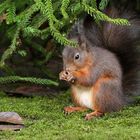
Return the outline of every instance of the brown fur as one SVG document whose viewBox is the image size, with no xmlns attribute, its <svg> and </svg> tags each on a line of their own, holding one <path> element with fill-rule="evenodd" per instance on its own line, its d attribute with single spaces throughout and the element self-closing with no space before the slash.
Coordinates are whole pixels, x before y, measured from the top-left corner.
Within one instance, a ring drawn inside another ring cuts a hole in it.
<svg viewBox="0 0 140 140">
<path fill-rule="evenodd" d="M 119 63 L 115 55 L 108 51 L 102 48 L 96 48 L 98 47 L 91 48 L 89 45 L 91 44 L 87 44 L 86 50 L 81 50 L 86 52 L 83 57 L 82 64 L 80 61 L 80 68 L 74 68 L 77 67 L 75 62 L 71 60 L 72 61 L 65 60 L 65 61 L 70 63 L 65 63 L 65 68 L 68 69 L 68 75 L 64 75 L 63 72 L 60 76 L 60 78 L 69 82 L 73 79 L 75 80 L 73 84 L 75 86 L 83 87 L 88 88 L 88 87 L 92 89 L 93 93 L 93 100 L 94 106 L 93 104 L 93 109 L 96 113 L 92 113 L 95 115 L 92 116 L 99 116 L 95 114 L 97 113 L 98 112 L 102 112 L 98 114 L 104 115 L 104 113 L 113 111 L 117 111 L 123 107 L 124 103 L 122 92 L 122 88 L 121 77 L 122 76 L 121 72 L 121 68 Z M 77 97 L 75 92 L 76 92 L 72 87 L 72 96 L 73 100 L 78 107 L 80 107 L 78 106 L 84 107 Z M 63 55 L 70 55 L 71 52 L 74 55 L 78 48 L 73 48 L 70 53 L 68 46 L 67 48 L 66 46 Z M 66 58 L 64 59 L 69 59 L 69 56 Z M 64 74 L 66 70 L 64 70 Z M 67 78 L 70 77 L 72 78 Z M 91 114 L 90 117 L 91 119 Z"/>
<path fill-rule="evenodd" d="M 84 111 L 88 109 L 84 107 L 74 107 L 68 106 L 70 107 L 65 107 L 64 109 L 65 113 L 70 113 L 78 111 Z"/>
<path fill-rule="evenodd" d="M 64 66 L 63 70 L 60 74 L 60 79 L 65 80 L 72 84 L 72 96 L 73 100 L 78 107 L 87 107 L 95 111 L 86 115 L 85 119 L 89 120 L 90 119 L 95 116 L 97 117 L 101 116 L 107 112 L 118 111 L 126 104 L 125 95 L 128 91 L 132 93 L 133 89 L 139 89 L 139 78 L 138 74 L 139 68 L 139 53 L 134 45 L 140 41 L 140 18 L 135 16 L 134 16 L 133 12 L 127 12 L 127 10 L 122 13 L 116 9 L 112 8 L 113 9 L 106 10 L 106 14 L 112 17 L 124 17 L 131 21 L 132 26 L 119 26 L 113 25 L 109 23 L 101 23 L 100 27 L 94 22 L 92 18 L 88 17 L 84 20 L 83 30 L 84 34 L 76 36 L 71 35 L 72 37 L 71 39 L 77 40 L 79 46 L 77 48 L 73 48 L 69 46 L 66 46 L 63 51 L 63 60 Z M 80 90 L 85 97 L 85 102 L 83 98 L 79 100 L 79 92 Z M 93 109 L 91 106 L 91 100 L 87 99 L 92 97 L 93 105 Z M 90 94 L 92 90 L 92 96 L 85 96 L 86 92 L 86 94 Z M 89 101 L 89 105 L 85 103 L 86 100 Z M 76 59 L 77 54 L 80 56 Z M 79 90 L 75 90 L 76 87 Z M 87 89 L 87 92 L 84 90 Z"/>
</svg>

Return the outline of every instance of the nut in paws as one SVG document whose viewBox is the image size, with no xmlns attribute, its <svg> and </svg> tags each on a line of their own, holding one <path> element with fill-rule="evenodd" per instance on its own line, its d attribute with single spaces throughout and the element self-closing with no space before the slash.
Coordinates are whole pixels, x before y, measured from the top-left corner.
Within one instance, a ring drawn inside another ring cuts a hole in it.
<svg viewBox="0 0 140 140">
<path fill-rule="evenodd" d="M 62 71 L 59 75 L 59 79 L 62 80 L 64 80 L 71 83 L 74 83 L 75 79 L 73 75 L 71 75 L 73 74 L 68 71 Z"/>
</svg>

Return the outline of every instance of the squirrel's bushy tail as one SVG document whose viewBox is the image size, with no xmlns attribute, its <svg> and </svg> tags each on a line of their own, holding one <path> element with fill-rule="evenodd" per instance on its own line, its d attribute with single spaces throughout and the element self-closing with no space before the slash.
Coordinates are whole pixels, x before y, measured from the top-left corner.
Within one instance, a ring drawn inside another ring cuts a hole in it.
<svg viewBox="0 0 140 140">
<path fill-rule="evenodd" d="M 105 13 L 109 16 L 113 18 L 126 18 L 132 24 L 129 26 L 121 26 L 113 24 L 106 22 L 104 22 L 99 25 L 97 25 L 95 21 L 91 17 L 87 16 L 84 21 L 84 33 L 87 39 L 95 46 L 103 47 L 115 53 L 117 56 L 121 64 L 123 72 L 123 83 L 124 93 L 132 95 L 140 95 L 139 90 L 140 92 L 140 16 L 136 13 L 130 10 L 125 9 L 121 9 L 119 10 L 112 7 L 106 10 Z"/>
</svg>

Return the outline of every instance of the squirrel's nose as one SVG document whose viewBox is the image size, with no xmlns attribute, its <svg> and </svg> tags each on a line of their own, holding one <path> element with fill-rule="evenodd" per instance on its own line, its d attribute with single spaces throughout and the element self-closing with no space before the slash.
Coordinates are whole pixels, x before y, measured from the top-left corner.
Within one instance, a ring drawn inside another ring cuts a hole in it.
<svg viewBox="0 0 140 140">
<path fill-rule="evenodd" d="M 74 70 L 74 66 L 72 65 L 68 65 L 64 67 L 64 70 L 67 71 L 73 71 Z"/>
<path fill-rule="evenodd" d="M 69 68 L 65 68 L 65 71 L 69 71 L 70 69 Z"/>
<path fill-rule="evenodd" d="M 68 67 L 67 66 L 65 70 L 67 71 L 71 71 L 72 70 Z"/>
</svg>

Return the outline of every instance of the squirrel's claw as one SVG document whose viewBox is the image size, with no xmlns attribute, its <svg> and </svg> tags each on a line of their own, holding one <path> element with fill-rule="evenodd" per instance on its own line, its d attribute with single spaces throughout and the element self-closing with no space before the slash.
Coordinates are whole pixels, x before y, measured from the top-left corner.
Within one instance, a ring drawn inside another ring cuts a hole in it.
<svg viewBox="0 0 140 140">
<path fill-rule="evenodd" d="M 62 111 L 64 112 L 64 116 L 65 114 L 66 116 L 70 114 L 70 112 Z"/>
<path fill-rule="evenodd" d="M 71 113 L 75 111 L 72 106 L 67 106 L 69 107 L 64 107 L 64 113 L 65 115 L 69 115 Z"/>
</svg>

